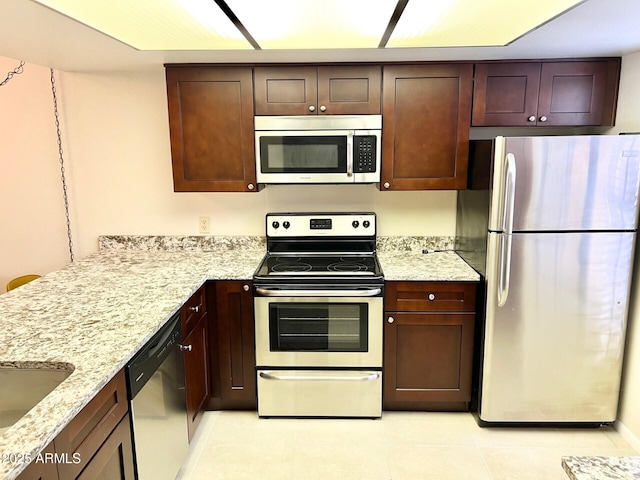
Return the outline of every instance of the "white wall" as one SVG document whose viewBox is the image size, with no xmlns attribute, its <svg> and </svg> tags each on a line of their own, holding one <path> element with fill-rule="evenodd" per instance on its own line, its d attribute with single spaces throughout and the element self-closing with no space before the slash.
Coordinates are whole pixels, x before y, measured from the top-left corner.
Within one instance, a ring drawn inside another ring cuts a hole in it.
<svg viewBox="0 0 640 480">
<path fill-rule="evenodd" d="M 640 315 L 640 252 L 636 251 L 634 274 L 627 341 L 618 428 L 640 452 Z M 640 52 L 623 57 L 620 89 L 616 127 L 609 133 L 630 132 L 640 132 Z"/>
<path fill-rule="evenodd" d="M 69 262 L 60 169 L 49 68 L 29 64 L 25 66 L 22 74 L 14 75 L 10 81 L 0 88 L 0 292 L 4 292 L 7 281 L 18 276 L 31 273 L 44 274 L 62 267 Z M 5 79 L 6 72 L 13 71 L 20 63 L 16 60 L 0 57 L 0 81 Z"/>
<path fill-rule="evenodd" d="M 212 235 L 264 235 L 264 214 L 271 211 L 342 211 L 371 210 L 378 213 L 380 235 L 453 235 L 455 231 L 455 191 L 417 192 L 379 192 L 374 185 L 347 186 L 270 186 L 257 193 L 173 193 L 164 69 L 150 72 L 92 74 L 57 72 L 58 100 L 63 122 L 63 143 L 68 181 L 76 259 L 97 251 L 97 235 L 111 234 L 198 235 L 198 216 L 210 216 Z M 45 273 L 65 265 L 66 227 L 61 207 L 59 171 L 48 69 L 27 64 L 24 74 L 0 89 L 4 137 L 27 151 L 20 152 L 21 162 L 13 161 L 8 179 L 9 159 L 2 152 L 2 209 L 14 195 L 10 190 L 36 190 L 40 196 L 59 197 L 36 200 L 30 209 L 24 204 L 11 208 L 10 218 L 2 221 L 2 275 L 9 278 L 30 270 Z M 18 61 L 3 58 L 0 71 L 11 70 Z M 44 246 L 31 247 L 23 241 L 30 236 L 37 238 Z M 19 225 L 21 240 L 3 232 L 15 231 Z M 5 92 L 9 86 L 14 87 L 8 105 L 3 102 L 10 97 Z M 4 257 L 10 257 L 15 264 L 5 267 Z M 36 185 L 33 176 L 47 186 Z M 60 253 L 55 260 L 50 250 Z M 46 227 L 39 219 L 47 219 Z"/>
<path fill-rule="evenodd" d="M 173 193 L 164 70 L 151 72 L 122 74 L 91 74 L 63 73 L 62 78 L 66 115 L 68 119 L 69 155 L 73 164 L 75 197 L 74 204 L 78 234 L 76 243 L 81 257 L 95 250 L 97 236 L 101 234 L 198 234 L 198 216 L 210 216 L 212 234 L 239 235 L 264 235 L 264 214 L 271 211 L 373 210 L 379 214 L 379 234 L 384 235 L 453 235 L 455 231 L 455 192 L 380 192 L 373 185 L 351 186 L 269 186 L 257 193 Z"/>
</svg>

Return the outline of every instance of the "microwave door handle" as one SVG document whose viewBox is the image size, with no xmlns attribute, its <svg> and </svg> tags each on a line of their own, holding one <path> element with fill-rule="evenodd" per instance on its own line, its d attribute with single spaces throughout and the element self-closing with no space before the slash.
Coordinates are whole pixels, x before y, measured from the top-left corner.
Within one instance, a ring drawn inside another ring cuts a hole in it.
<svg viewBox="0 0 640 480">
<path fill-rule="evenodd" d="M 353 132 L 349 132 L 347 135 L 347 176 L 352 178 L 353 174 L 353 136 L 354 136 Z"/>
</svg>

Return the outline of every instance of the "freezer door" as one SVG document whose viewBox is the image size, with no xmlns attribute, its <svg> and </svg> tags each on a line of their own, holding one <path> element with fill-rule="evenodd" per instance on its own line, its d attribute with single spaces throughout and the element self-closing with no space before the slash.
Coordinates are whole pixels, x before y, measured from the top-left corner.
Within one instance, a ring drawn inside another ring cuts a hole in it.
<svg viewBox="0 0 640 480">
<path fill-rule="evenodd" d="M 515 179 L 515 199 L 513 209 L 513 231 L 636 230 L 637 221 L 640 149 L 640 135 L 624 135 L 618 136 L 497 137 L 495 143 L 492 181 L 490 231 L 504 231 L 506 201 L 508 206 L 507 158 L 515 159 L 512 175 Z"/>
<path fill-rule="evenodd" d="M 510 275 L 501 274 L 499 266 L 505 267 L 505 248 L 509 246 L 503 234 L 490 233 L 488 239 L 487 304 L 479 410 L 480 419 L 489 422 L 610 422 L 615 420 L 618 401 L 634 240 L 635 233 L 569 233 L 513 234 L 510 243 Z"/>
</svg>

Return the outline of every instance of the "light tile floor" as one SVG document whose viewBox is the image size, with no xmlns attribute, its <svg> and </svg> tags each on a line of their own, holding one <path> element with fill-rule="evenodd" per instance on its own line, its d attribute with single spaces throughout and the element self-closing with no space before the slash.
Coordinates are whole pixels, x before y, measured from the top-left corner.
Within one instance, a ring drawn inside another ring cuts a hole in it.
<svg viewBox="0 0 640 480">
<path fill-rule="evenodd" d="M 290 419 L 278 418 L 260 419 L 255 412 L 206 412 L 179 477 L 180 480 L 243 480 L 248 479 L 271 480 L 353 480 L 450 480 L 494 480 L 505 479 L 568 480 L 561 466 L 561 457 L 568 455 L 639 455 L 612 427 L 594 429 L 520 428 L 480 428 L 470 413 L 384 412 L 382 419 Z"/>
</svg>

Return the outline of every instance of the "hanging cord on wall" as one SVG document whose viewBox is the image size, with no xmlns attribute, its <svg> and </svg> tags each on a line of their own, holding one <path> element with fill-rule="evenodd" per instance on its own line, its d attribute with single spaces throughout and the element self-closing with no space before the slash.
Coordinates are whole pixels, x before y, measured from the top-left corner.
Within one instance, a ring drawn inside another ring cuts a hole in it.
<svg viewBox="0 0 640 480">
<path fill-rule="evenodd" d="M 69 208 L 67 187 L 66 180 L 62 145 L 60 125 L 56 91 L 54 75 L 54 71 L 52 67 L 50 70 L 51 74 L 51 82 L 54 108 L 55 122 L 57 133 L 57 138 L 59 155 L 59 159 L 61 170 L 61 177 L 63 192 L 67 231 L 70 259 L 71 263 L 74 263 L 74 258 L 72 237 L 71 228 Z"/>
<path fill-rule="evenodd" d="M 23 73 L 25 62 L 21 60 L 19 66 L 14 69 L 14 70 L 7 73 L 7 77 L 1 82 L 0 81 L 0 86 L 3 86 L 11 80 L 14 75 Z"/>
</svg>

